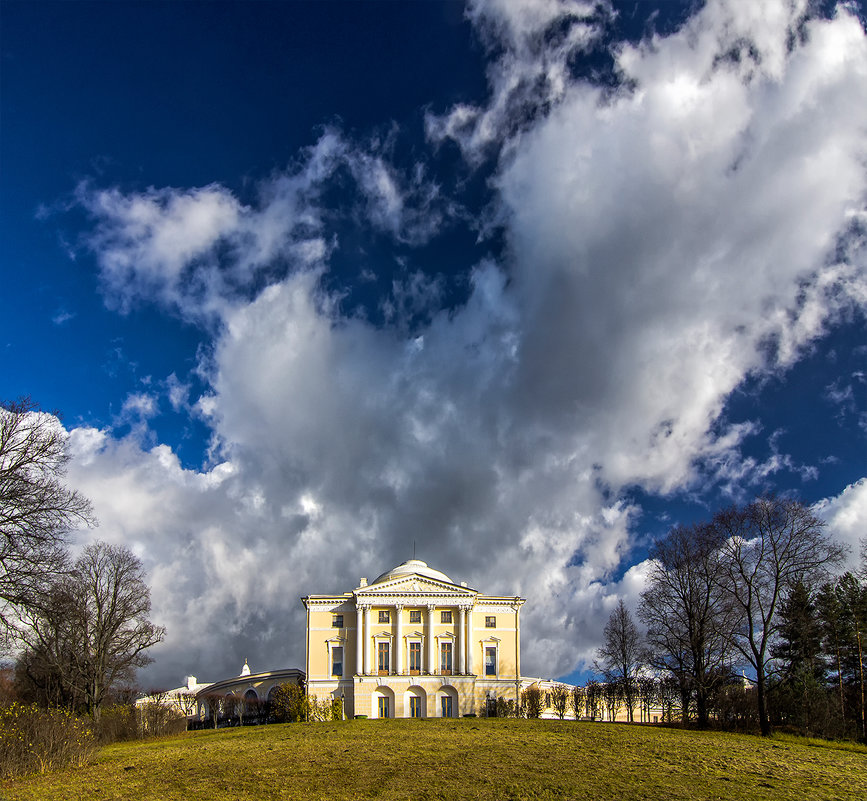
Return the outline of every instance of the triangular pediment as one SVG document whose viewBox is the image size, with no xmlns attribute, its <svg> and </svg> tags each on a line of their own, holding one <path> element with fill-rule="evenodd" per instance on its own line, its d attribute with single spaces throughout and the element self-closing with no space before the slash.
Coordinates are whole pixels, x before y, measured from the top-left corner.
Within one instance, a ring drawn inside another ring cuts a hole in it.
<svg viewBox="0 0 867 801">
<path fill-rule="evenodd" d="M 375 598 L 379 596 L 391 596 L 398 595 L 411 597 L 416 596 L 450 596 L 458 598 L 471 598 L 477 594 L 475 590 L 424 576 L 416 575 L 408 575 L 374 584 L 355 590 L 355 596 L 363 598 Z"/>
</svg>

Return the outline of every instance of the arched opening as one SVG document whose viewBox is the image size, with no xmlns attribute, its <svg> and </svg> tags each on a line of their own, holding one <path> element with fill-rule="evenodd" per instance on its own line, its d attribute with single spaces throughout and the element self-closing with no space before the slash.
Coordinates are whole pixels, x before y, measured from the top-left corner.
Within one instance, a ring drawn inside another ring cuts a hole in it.
<svg viewBox="0 0 867 801">
<path fill-rule="evenodd" d="M 225 696 L 221 705 L 222 719 L 230 720 L 238 716 L 238 700 L 233 693 L 227 693 Z"/>
<path fill-rule="evenodd" d="M 406 716 L 413 718 L 423 718 L 427 716 L 427 711 L 426 706 L 427 696 L 425 690 L 419 686 L 410 686 L 404 694 L 404 707 Z"/>
<path fill-rule="evenodd" d="M 437 697 L 435 715 L 439 717 L 445 717 L 450 718 L 455 717 L 459 717 L 460 714 L 458 694 L 455 688 L 450 686 L 442 686 L 437 692 Z"/>
<path fill-rule="evenodd" d="M 395 701 L 394 692 L 388 686 L 378 686 L 372 695 L 372 699 L 371 718 L 391 718 L 395 717 Z"/>
<path fill-rule="evenodd" d="M 243 702 L 243 716 L 250 718 L 258 718 L 260 711 L 260 704 L 259 697 L 255 689 L 250 688 L 244 693 Z"/>
</svg>

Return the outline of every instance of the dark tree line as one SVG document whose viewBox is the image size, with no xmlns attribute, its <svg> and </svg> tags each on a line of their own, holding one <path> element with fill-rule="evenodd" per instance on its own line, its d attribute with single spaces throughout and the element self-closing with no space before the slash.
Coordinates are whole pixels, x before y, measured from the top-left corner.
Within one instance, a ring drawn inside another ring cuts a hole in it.
<svg viewBox="0 0 867 801">
<path fill-rule="evenodd" d="M 739 724 L 752 717 L 765 736 L 776 723 L 802 730 L 837 736 L 854 733 L 866 740 L 864 680 L 864 636 L 867 620 L 867 553 L 861 575 L 850 573 L 834 578 L 833 571 L 842 562 L 846 551 L 830 539 L 822 522 L 798 501 L 765 496 L 745 506 L 721 510 L 708 523 L 675 527 L 651 549 L 652 563 L 637 615 L 647 628 L 642 638 L 622 602 L 611 615 L 595 667 L 606 677 L 601 699 L 608 710 L 624 704 L 632 721 L 634 705 L 647 709 L 648 692 L 642 692 L 641 680 L 649 674 L 661 677 L 655 688 L 657 705 L 679 709 L 683 722 Z M 742 670 L 748 670 L 755 683 L 745 693 Z"/>
<path fill-rule="evenodd" d="M 163 638 L 165 630 L 150 623 L 150 595 L 140 560 L 127 548 L 96 542 L 84 548 L 76 560 L 69 556 L 66 539 L 72 531 L 97 524 L 89 501 L 62 482 L 68 460 L 65 433 L 56 416 L 43 413 L 28 399 L 0 405 L 0 636 L 17 654 L 15 686 L 18 697 L 47 706 L 60 706 L 90 713 L 96 721 L 110 693 L 133 681 L 135 669 L 151 661 L 144 652 Z"/>
</svg>

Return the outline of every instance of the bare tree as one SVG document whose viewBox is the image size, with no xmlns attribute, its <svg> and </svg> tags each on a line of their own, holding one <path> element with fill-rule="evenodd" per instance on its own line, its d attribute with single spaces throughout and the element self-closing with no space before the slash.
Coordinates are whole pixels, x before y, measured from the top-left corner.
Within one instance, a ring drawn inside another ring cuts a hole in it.
<svg viewBox="0 0 867 801">
<path fill-rule="evenodd" d="M 89 500 L 78 493 L 65 487 L 62 480 L 69 457 L 66 451 L 66 436 L 56 416 L 39 412 L 31 399 L 0 403 L 0 628 L 8 632 L 16 615 L 13 611 L 35 603 L 49 581 L 60 573 L 64 566 L 64 539 L 70 530 L 95 524 Z"/>
<path fill-rule="evenodd" d="M 734 508 L 717 513 L 713 521 L 725 538 L 722 554 L 721 577 L 726 594 L 739 613 L 740 623 L 732 638 L 733 643 L 755 671 L 759 722 L 763 736 L 769 736 L 771 729 L 767 706 L 767 668 L 771 643 L 777 632 L 779 605 L 786 591 L 800 581 L 811 586 L 817 584 L 829 568 L 841 563 L 846 550 L 831 541 L 824 531 L 824 523 L 797 501 L 764 496 L 743 508 Z"/>
<path fill-rule="evenodd" d="M 538 685 L 534 684 L 521 691 L 520 697 L 522 716 L 528 718 L 540 718 L 543 708 L 541 691 Z"/>
<path fill-rule="evenodd" d="M 597 657 L 593 667 L 604 675 L 607 683 L 619 683 L 628 712 L 628 719 L 631 723 L 636 702 L 636 679 L 642 664 L 642 646 L 641 637 L 629 611 L 621 599 L 609 619 L 605 627 L 603 644 L 597 651 Z"/>
<path fill-rule="evenodd" d="M 575 716 L 576 721 L 581 719 L 585 715 L 586 701 L 586 693 L 585 688 L 578 686 L 573 686 L 570 695 L 570 703 Z"/>
<path fill-rule="evenodd" d="M 615 721 L 622 702 L 624 697 L 623 692 L 623 685 L 621 681 L 616 679 L 606 682 L 603 686 L 603 697 L 608 717 L 609 722 Z"/>
<path fill-rule="evenodd" d="M 723 539 L 717 527 L 705 523 L 688 527 L 676 526 L 661 540 L 655 543 L 651 553 L 652 562 L 638 614 L 647 627 L 648 661 L 655 669 L 668 672 L 676 678 L 680 690 L 683 722 L 687 724 L 691 699 L 695 701 L 698 725 L 705 728 L 709 721 L 709 699 L 730 667 L 731 635 L 736 623 L 735 611 L 722 587 L 720 562 Z"/>
<path fill-rule="evenodd" d="M 148 618 L 151 606 L 149 589 L 144 580 L 142 563 L 128 548 L 97 542 L 86 547 L 67 575 L 53 584 L 43 601 L 26 615 L 27 628 L 21 634 L 32 647 L 40 650 L 49 661 L 65 686 L 82 699 L 86 708 L 98 724 L 101 706 L 109 690 L 119 681 L 131 679 L 135 669 L 153 661 L 143 652 L 163 639 L 166 629 L 154 625 Z"/>
<path fill-rule="evenodd" d="M 595 720 L 600 714 L 600 708 L 602 701 L 603 686 L 596 680 L 591 680 L 586 683 L 585 691 L 588 715 L 590 716 L 591 720 Z"/>
<path fill-rule="evenodd" d="M 552 688 L 551 695 L 552 705 L 560 720 L 564 719 L 567 709 L 569 701 L 569 690 L 565 685 L 557 684 Z"/>
<path fill-rule="evenodd" d="M 638 693 L 641 712 L 641 718 L 642 722 L 649 722 L 651 715 L 651 709 L 658 697 L 658 683 L 656 679 L 651 676 L 639 676 L 638 683 Z"/>
</svg>

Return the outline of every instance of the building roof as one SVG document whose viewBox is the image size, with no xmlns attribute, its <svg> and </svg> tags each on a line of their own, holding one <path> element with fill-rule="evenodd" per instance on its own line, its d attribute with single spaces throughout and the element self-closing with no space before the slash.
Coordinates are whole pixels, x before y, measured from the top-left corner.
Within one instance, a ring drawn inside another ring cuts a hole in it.
<svg viewBox="0 0 867 801">
<path fill-rule="evenodd" d="M 416 574 L 437 580 L 455 584 L 447 575 L 442 572 L 429 567 L 424 561 L 414 559 L 405 561 L 401 564 L 382 574 L 371 583 L 374 584 L 390 580 L 403 576 Z"/>
</svg>

